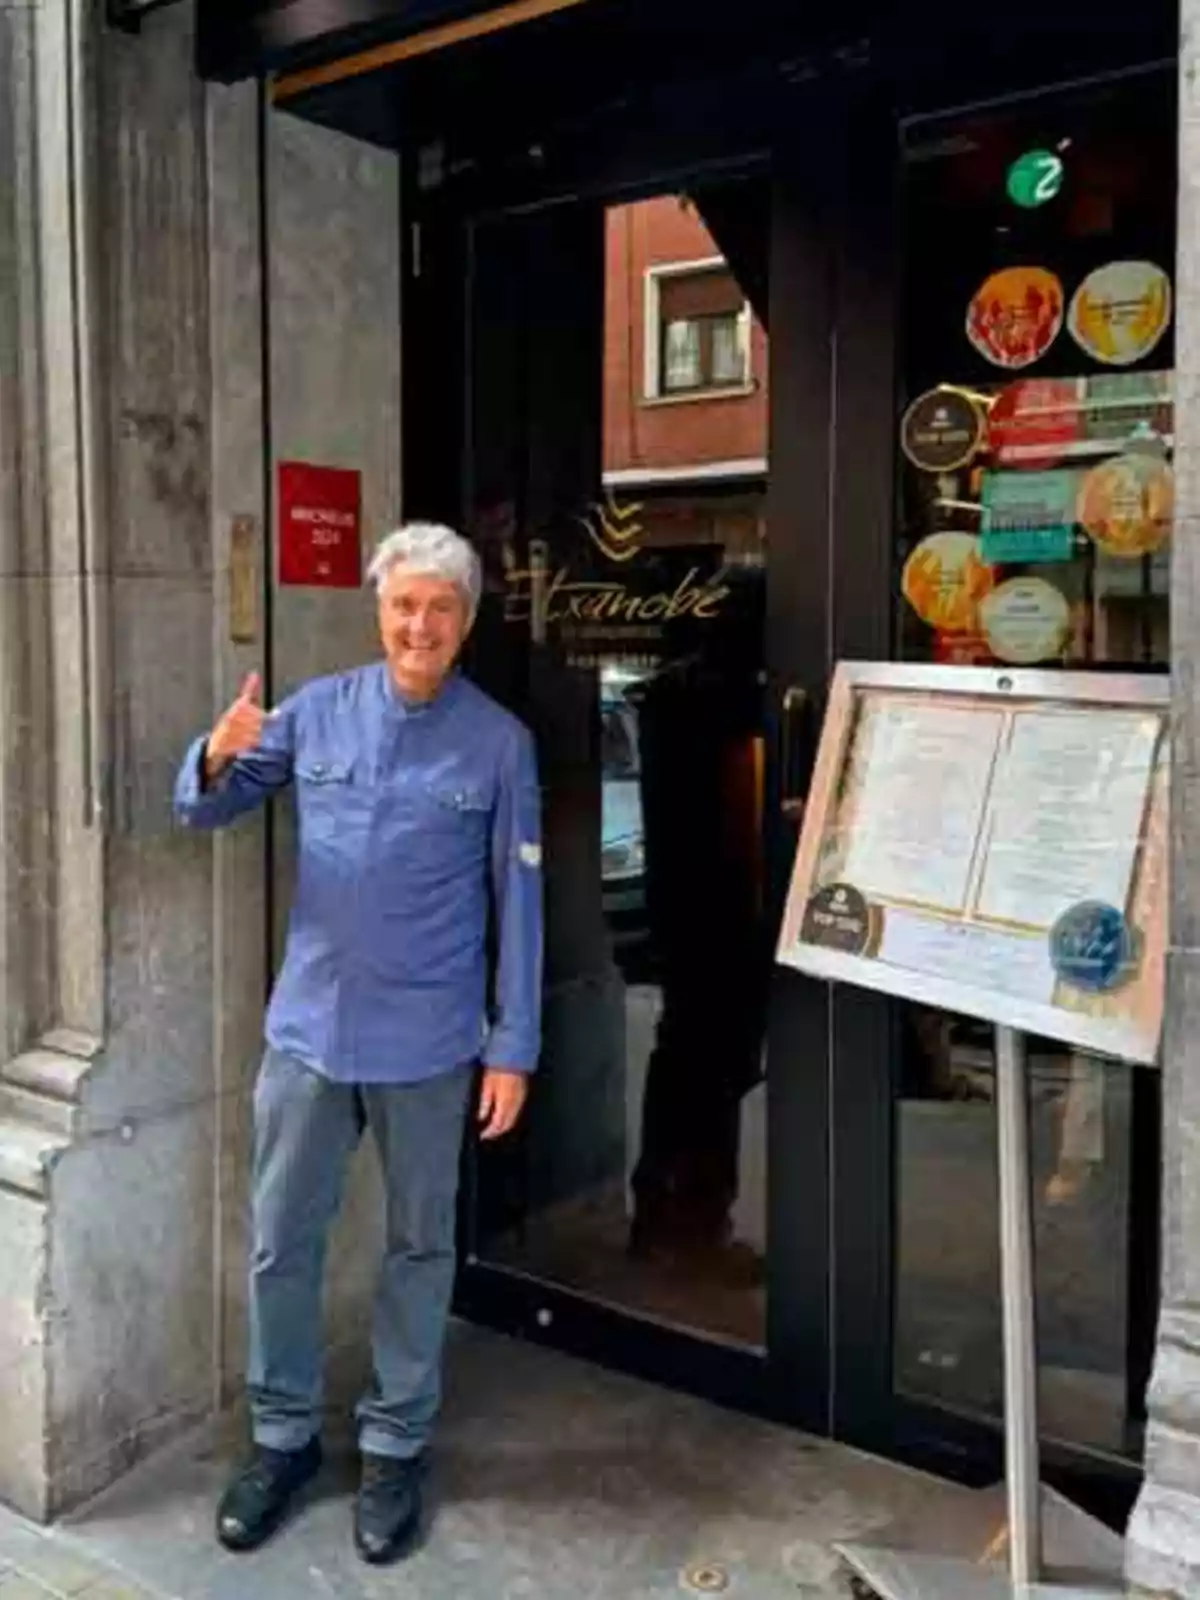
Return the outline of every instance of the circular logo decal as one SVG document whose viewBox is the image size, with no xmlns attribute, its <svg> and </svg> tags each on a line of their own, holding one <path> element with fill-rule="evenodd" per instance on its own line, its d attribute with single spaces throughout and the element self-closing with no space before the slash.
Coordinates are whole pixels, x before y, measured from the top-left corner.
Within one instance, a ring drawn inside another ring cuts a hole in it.
<svg viewBox="0 0 1200 1600">
<path fill-rule="evenodd" d="M 1115 557 L 1134 558 L 1153 553 L 1164 545 L 1169 537 L 1174 513 L 1174 485 L 1172 469 L 1160 456 L 1145 451 L 1116 457 L 1096 467 L 1086 476 L 1078 492 L 1077 519 L 1099 548 Z"/>
<path fill-rule="evenodd" d="M 838 883 L 826 886 L 811 897 L 806 905 L 801 930 L 801 941 L 853 954 L 860 954 L 871 944 L 875 920 L 870 907 L 860 892 L 850 885 Z"/>
<path fill-rule="evenodd" d="M 1018 665 L 1030 665 L 1055 657 L 1062 652 L 1070 631 L 1070 608 L 1064 595 L 1044 579 L 1017 577 L 1000 584 L 981 604 L 979 613 L 982 630 L 995 657 L 1002 661 Z"/>
<path fill-rule="evenodd" d="M 1060 155 L 1053 151 L 1039 149 L 1028 151 L 1011 164 L 1007 175 L 1006 188 L 1009 198 L 1017 205 L 1026 209 L 1032 209 L 1049 202 L 1061 192 L 1065 175 L 1064 163 Z"/>
<path fill-rule="evenodd" d="M 918 469 L 934 473 L 953 470 L 963 466 L 972 459 L 981 442 L 983 427 L 982 413 L 975 403 L 961 391 L 940 388 L 925 393 L 914 400 L 905 413 L 901 427 L 901 445 L 906 456 Z"/>
<path fill-rule="evenodd" d="M 1131 975 L 1133 968 L 1133 945 L 1126 919 L 1115 907 L 1100 901 L 1083 901 L 1071 907 L 1059 917 L 1050 933 L 1050 950 L 1052 966 L 1059 977 L 1074 988 L 1091 993 L 1104 993 L 1116 989 Z"/>
<path fill-rule="evenodd" d="M 1147 356 L 1161 340 L 1170 322 L 1172 303 L 1171 281 L 1165 271 L 1153 263 L 1142 261 L 1117 261 L 1098 268 L 1083 281 L 1072 299 L 1068 316 L 1069 331 L 1081 349 L 1100 363 L 1117 366 L 1131 365 Z"/>
<path fill-rule="evenodd" d="M 921 541 L 910 554 L 903 569 L 901 585 L 904 596 L 922 620 L 942 632 L 970 632 L 975 627 L 980 599 L 993 588 L 994 570 L 981 559 L 979 540 L 975 535 L 959 531 L 934 533 Z"/>
<path fill-rule="evenodd" d="M 1029 366 L 1044 356 L 1062 329 L 1064 298 L 1061 282 L 1055 275 L 1041 267 L 1010 267 L 990 276 L 970 301 L 965 329 L 974 348 L 993 366 L 1013 370 Z"/>
<path fill-rule="evenodd" d="M 1059 379 L 1024 379 L 1009 385 L 995 399 L 988 414 L 987 425 L 988 444 L 997 466 L 1036 469 L 1052 467 L 1062 458 L 1065 448 L 1081 436 L 1084 419 L 1075 382 Z"/>
</svg>

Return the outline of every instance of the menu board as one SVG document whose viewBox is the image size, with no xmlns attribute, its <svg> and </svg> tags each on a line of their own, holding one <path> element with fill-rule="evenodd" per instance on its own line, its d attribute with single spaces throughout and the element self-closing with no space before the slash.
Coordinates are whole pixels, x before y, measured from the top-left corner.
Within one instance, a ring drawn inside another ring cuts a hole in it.
<svg viewBox="0 0 1200 1600">
<path fill-rule="evenodd" d="M 1164 977 L 1168 692 L 1166 677 L 1008 671 L 974 668 L 852 663 L 838 667 L 797 855 L 777 955 L 780 962 L 819 977 L 855 983 L 1133 1061 L 1153 1064 L 1158 1055 Z"/>
</svg>

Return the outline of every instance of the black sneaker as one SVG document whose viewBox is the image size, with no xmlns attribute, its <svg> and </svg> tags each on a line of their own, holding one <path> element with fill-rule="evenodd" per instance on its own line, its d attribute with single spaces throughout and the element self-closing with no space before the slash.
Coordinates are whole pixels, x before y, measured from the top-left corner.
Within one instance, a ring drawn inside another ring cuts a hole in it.
<svg viewBox="0 0 1200 1600">
<path fill-rule="evenodd" d="M 365 1453 L 362 1458 L 362 1479 L 355 1506 L 354 1535 L 356 1548 L 363 1559 L 373 1565 L 387 1564 L 410 1552 L 421 1521 L 423 1464 L 422 1457 L 401 1460 Z"/>
<path fill-rule="evenodd" d="M 229 1551 L 246 1552 L 257 1549 L 280 1527 L 297 1492 L 310 1482 L 320 1468 L 322 1456 L 319 1439 L 314 1438 L 299 1451 L 282 1451 L 256 1445 L 253 1459 L 229 1484 L 218 1506 L 216 1524 L 218 1541 Z"/>
</svg>

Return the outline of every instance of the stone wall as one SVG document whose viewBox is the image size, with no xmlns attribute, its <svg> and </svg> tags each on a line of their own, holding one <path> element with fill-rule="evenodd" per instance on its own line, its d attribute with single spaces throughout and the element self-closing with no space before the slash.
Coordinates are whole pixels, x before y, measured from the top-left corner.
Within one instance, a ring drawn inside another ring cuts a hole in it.
<svg viewBox="0 0 1200 1600">
<path fill-rule="evenodd" d="M 1150 1398 L 1145 1483 L 1128 1532 L 1128 1573 L 1135 1586 L 1155 1595 L 1190 1597 L 1200 1593 L 1200 132 L 1200 3 L 1183 0 L 1180 71 L 1180 172 L 1176 312 L 1175 462 L 1177 506 L 1171 575 L 1171 620 L 1173 726 L 1170 941 L 1164 1054 L 1162 1314 Z"/>
<path fill-rule="evenodd" d="M 277 687 L 371 653 L 370 606 L 364 594 L 271 594 L 270 461 L 296 455 L 362 468 L 369 529 L 391 522 L 399 499 L 399 224 L 396 161 L 261 108 L 257 86 L 207 87 L 193 73 L 191 6 L 156 11 L 134 37 L 108 29 L 89 0 L 45 0 L 36 7 L 0 8 L 0 779 L 0 1432 L 0 1498 L 47 1518 L 104 1486 L 141 1456 L 233 1397 L 243 1370 L 249 1100 L 274 949 L 268 911 L 286 904 L 287 827 L 252 818 L 216 838 L 177 830 L 170 814 L 174 773 L 188 739 L 209 724 L 250 666 L 267 669 Z M 334 1333 L 362 1342 L 373 1264 L 369 1173 L 350 1201 L 331 1298 Z M 249 537 L 256 617 L 233 638 L 229 572 L 235 520 Z"/>
<path fill-rule="evenodd" d="M 270 364 L 269 453 L 271 464 L 298 460 L 361 471 L 364 555 L 400 518 L 400 267 L 399 164 L 396 156 L 291 116 L 272 113 L 266 123 L 267 247 Z M 366 591 L 280 587 L 273 577 L 270 623 L 270 690 L 276 700 L 308 678 L 366 661 L 378 654 L 374 606 Z M 326 1314 L 332 1361 L 348 1348 L 364 1349 L 384 1215 L 373 1152 L 368 1140 L 351 1174 L 329 1251 Z M 274 952 L 281 956 L 291 882 L 294 840 L 290 807 L 279 806 L 273 836 Z M 242 1253 L 234 1249 L 228 1260 L 227 1305 L 236 1318 L 243 1295 Z M 247 1162 L 239 1155 L 243 1183 Z"/>
</svg>

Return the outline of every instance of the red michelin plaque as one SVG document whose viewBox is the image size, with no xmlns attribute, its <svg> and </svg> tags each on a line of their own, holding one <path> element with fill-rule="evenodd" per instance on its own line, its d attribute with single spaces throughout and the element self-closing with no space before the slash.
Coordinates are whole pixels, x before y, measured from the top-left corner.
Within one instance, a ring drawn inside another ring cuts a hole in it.
<svg viewBox="0 0 1200 1600">
<path fill-rule="evenodd" d="M 362 584 L 360 472 L 298 462 L 281 462 L 278 468 L 279 538 L 279 583 L 285 585 L 355 588 Z"/>
</svg>

